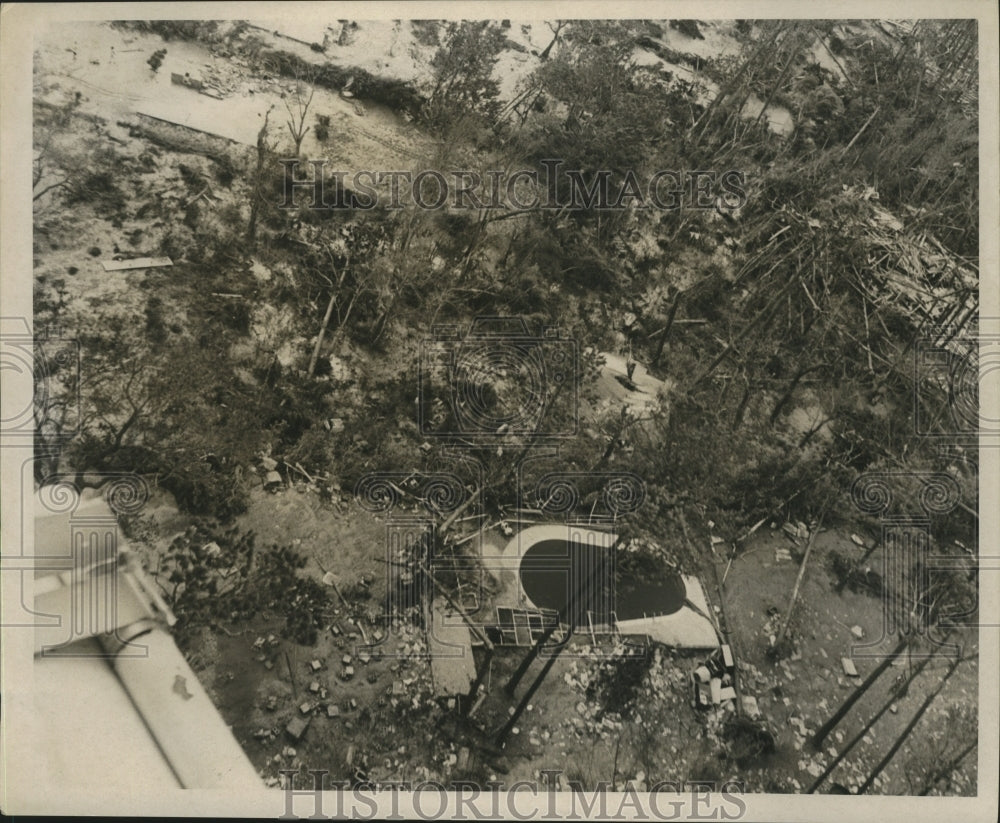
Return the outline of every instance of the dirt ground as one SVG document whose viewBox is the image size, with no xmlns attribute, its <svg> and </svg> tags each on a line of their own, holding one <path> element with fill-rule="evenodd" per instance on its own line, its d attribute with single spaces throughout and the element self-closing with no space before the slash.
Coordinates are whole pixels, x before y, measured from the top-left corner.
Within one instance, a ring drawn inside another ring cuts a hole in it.
<svg viewBox="0 0 1000 823">
<path fill-rule="evenodd" d="M 765 529 L 729 564 L 726 544 L 717 544 L 716 566 L 725 579 L 726 601 L 744 696 L 753 696 L 776 743 L 776 752 L 745 769 L 721 758 L 721 727 L 735 705 L 703 713 L 692 708 L 688 678 L 705 654 L 660 648 L 650 650 L 653 662 L 631 718 L 601 714 L 599 702 L 587 697 L 587 687 L 609 645 L 594 647 L 589 636 L 578 636 L 559 658 L 500 750 L 491 743 L 544 663 L 536 660 L 512 699 L 502 688 L 525 650 L 499 647 L 483 680 L 487 696 L 469 721 L 461 720 L 445 699 L 436 699 L 421 630 L 397 626 L 379 635 L 378 604 L 384 590 L 385 525 L 347 499 L 330 505 L 300 484 L 274 493 L 258 490 L 238 526 L 255 531 L 259 545 L 291 545 L 310 560 L 303 572 L 320 580 L 330 569 L 341 592 L 369 578 L 372 598 L 344 605 L 334 597 L 330 625 L 311 648 L 280 638 L 281 621 L 259 619 L 204 632 L 190 661 L 256 767 L 274 785 L 282 768 L 329 768 L 331 780 L 351 780 L 360 764 L 369 779 L 383 782 L 463 779 L 532 780 L 548 769 L 562 770 L 561 788 L 573 780 L 588 788 L 604 781 L 620 786 L 691 780 L 742 781 L 750 792 L 803 791 L 883 702 L 907 663 L 889 668 L 830 736 L 819 753 L 812 750 L 807 739 L 856 687 L 841 669 L 841 657 L 851 657 L 851 645 L 877 640 L 882 620 L 882 602 L 868 595 L 836 592 L 827 559 L 832 550 L 861 555 L 845 526 L 818 534 L 790 627 L 796 650 L 785 660 L 775 664 L 766 653 L 793 586 L 804 541 L 796 545 L 779 529 Z M 819 790 L 828 791 L 832 781 L 856 789 L 936 685 L 948 661 L 933 662 Z M 960 667 L 913 735 L 875 784 L 876 793 L 907 793 L 906 764 L 931 744 L 930 730 L 954 701 L 971 702 L 978 684 L 975 662 Z M 164 538 L 186 522 L 165 500 L 151 511 Z M 953 792 L 975 794 L 975 763 L 969 760 L 956 778 Z M 309 719 L 308 727 L 297 741 L 285 729 L 296 718 Z M 863 678 L 880 660 L 854 657 Z M 710 602 L 718 609 L 718 591 L 710 578 L 703 580 Z M 363 663 L 364 639 L 377 639 L 376 651 Z M 496 548 L 508 539 L 494 529 L 486 538 Z M 343 679 L 345 654 L 356 668 L 353 679 Z M 778 549 L 788 549 L 793 559 L 778 559 Z"/>
<path fill-rule="evenodd" d="M 841 742 L 850 740 L 888 697 L 896 676 L 907 670 L 904 659 L 883 675 L 825 741 L 823 753 L 813 754 L 806 741 L 851 692 L 854 686 L 844 674 L 840 660 L 851 655 L 852 646 L 879 641 L 884 613 L 880 599 L 846 590 L 840 595 L 833 590 L 836 583 L 828 564 L 829 553 L 835 549 L 857 559 L 865 552 L 850 539 L 852 530 L 844 525 L 818 534 L 792 618 L 792 633 L 797 641 L 794 655 L 777 666 L 767 658 L 766 651 L 777 621 L 767 615 L 772 606 L 784 615 L 799 567 L 795 560 L 776 560 L 776 548 L 791 549 L 793 558 L 804 549 L 804 540 L 796 547 L 781 530 L 765 531 L 734 560 L 725 582 L 727 609 L 734 616 L 733 627 L 739 652 L 748 669 L 743 686 L 745 694 L 754 694 L 776 737 L 779 752 L 765 768 L 743 778 L 751 783 L 782 775 L 798 790 L 807 787 L 818 773 L 817 764 L 824 766 L 839 752 Z M 829 779 L 856 788 L 897 737 L 928 693 L 936 687 L 949 661 L 934 660 L 897 704 L 897 711 L 887 713 Z M 879 793 L 906 793 L 907 786 L 903 768 L 914 747 L 919 747 L 922 737 L 951 702 L 974 702 L 979 678 L 975 662 L 959 667 L 910 739 L 874 786 Z M 958 783 L 964 793 L 975 793 L 975 764 L 970 761 Z M 879 664 L 880 658 L 853 658 L 862 679 Z M 963 637 L 964 654 L 974 653 L 977 637 Z M 876 654 L 895 645 L 895 639 L 881 643 L 865 653 Z M 859 626 L 864 636 L 858 639 L 850 630 Z M 881 554 L 874 554 L 871 563 L 877 567 Z M 720 557 L 720 573 L 726 568 Z"/>
</svg>

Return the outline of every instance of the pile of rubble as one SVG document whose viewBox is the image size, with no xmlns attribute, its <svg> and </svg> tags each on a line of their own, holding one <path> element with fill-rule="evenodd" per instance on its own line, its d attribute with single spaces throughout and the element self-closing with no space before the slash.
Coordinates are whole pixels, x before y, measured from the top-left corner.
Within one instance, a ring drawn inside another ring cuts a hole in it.
<svg viewBox="0 0 1000 823">
<path fill-rule="evenodd" d="M 692 705 L 696 708 L 701 709 L 730 703 L 736 699 L 735 679 L 736 675 L 735 664 L 729 645 L 722 645 L 717 649 L 699 666 L 691 673 Z"/>
<path fill-rule="evenodd" d="M 262 663 L 266 669 L 270 670 L 274 668 L 274 662 L 271 655 L 278 645 L 279 641 L 277 637 L 273 634 L 269 634 L 266 638 L 262 636 L 256 638 L 252 646 L 253 650 L 257 653 L 255 658 L 257 662 Z"/>
<path fill-rule="evenodd" d="M 601 708 L 593 702 L 579 701 L 576 705 L 576 716 L 572 717 L 567 721 L 566 725 L 571 726 L 578 736 L 586 735 L 606 739 L 610 733 L 618 731 L 623 727 L 622 718 L 616 713 L 602 713 Z"/>
<path fill-rule="evenodd" d="M 421 633 L 410 625 L 401 625 L 398 629 L 398 644 L 393 654 L 394 660 L 389 667 L 395 678 L 391 688 L 389 704 L 394 709 L 405 711 L 438 707 L 433 698 L 434 691 L 428 661 L 427 645 Z"/>
</svg>

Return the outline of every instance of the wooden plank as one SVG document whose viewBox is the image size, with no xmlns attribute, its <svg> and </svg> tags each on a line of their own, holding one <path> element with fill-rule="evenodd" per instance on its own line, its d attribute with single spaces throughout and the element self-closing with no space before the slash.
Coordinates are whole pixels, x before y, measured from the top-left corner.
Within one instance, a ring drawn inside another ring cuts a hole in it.
<svg viewBox="0 0 1000 823">
<path fill-rule="evenodd" d="M 102 266 L 106 272 L 137 269 L 150 268 L 169 267 L 173 265 L 172 260 L 167 257 L 144 257 L 127 260 L 113 261 L 102 261 Z"/>
</svg>

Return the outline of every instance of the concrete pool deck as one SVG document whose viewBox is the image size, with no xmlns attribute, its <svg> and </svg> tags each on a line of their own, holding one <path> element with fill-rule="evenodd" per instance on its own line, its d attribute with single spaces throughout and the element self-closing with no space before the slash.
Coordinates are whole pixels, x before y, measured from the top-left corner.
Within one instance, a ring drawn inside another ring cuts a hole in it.
<svg viewBox="0 0 1000 823">
<path fill-rule="evenodd" d="M 657 615 L 618 621 L 617 628 L 621 634 L 649 636 L 653 641 L 678 648 L 704 649 L 719 647 L 720 641 L 712 623 L 705 615 L 711 615 L 711 609 L 699 580 L 693 576 L 682 575 L 687 598 L 702 614 L 686 605 L 672 614 Z M 526 596 L 520 573 L 521 558 L 534 545 L 541 542 L 556 540 L 612 547 L 617 536 L 612 532 L 595 529 L 583 524 L 547 524 L 525 528 L 516 535 L 498 552 L 484 551 L 483 559 L 494 573 L 504 570 L 513 573 L 519 606 L 538 607 Z"/>
</svg>

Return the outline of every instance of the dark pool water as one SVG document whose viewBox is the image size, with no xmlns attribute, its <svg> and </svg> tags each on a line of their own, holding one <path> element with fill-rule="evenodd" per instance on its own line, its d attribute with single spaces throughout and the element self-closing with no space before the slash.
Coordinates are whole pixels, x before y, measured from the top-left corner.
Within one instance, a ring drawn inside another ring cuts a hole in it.
<svg viewBox="0 0 1000 823">
<path fill-rule="evenodd" d="M 604 610 L 613 609 L 620 620 L 675 613 L 683 607 L 686 594 L 684 582 L 678 574 L 669 570 L 659 571 L 655 579 L 626 573 L 618 574 L 617 586 L 610 586 L 609 549 L 562 540 L 542 540 L 529 547 L 520 561 L 520 575 L 524 592 L 537 607 L 563 612 L 574 589 L 578 593 L 566 613 L 582 625 L 586 625 L 586 610 L 599 614 Z"/>
<path fill-rule="evenodd" d="M 657 615 L 672 614 L 683 608 L 686 595 L 686 589 L 683 579 L 675 572 L 669 571 L 664 573 L 660 579 L 653 581 L 632 578 L 623 575 L 619 582 L 616 593 L 616 611 L 619 621 Z"/>
</svg>

